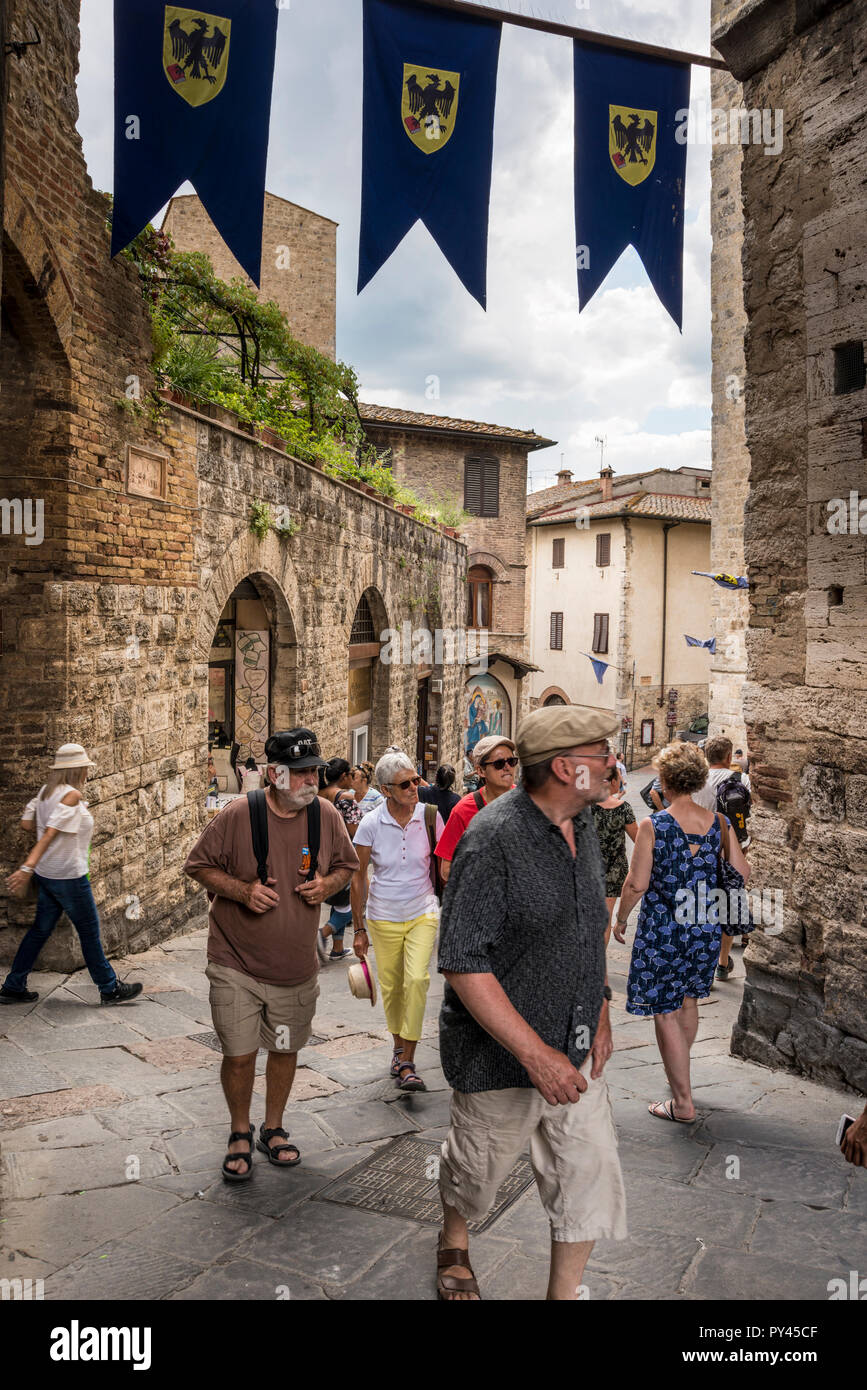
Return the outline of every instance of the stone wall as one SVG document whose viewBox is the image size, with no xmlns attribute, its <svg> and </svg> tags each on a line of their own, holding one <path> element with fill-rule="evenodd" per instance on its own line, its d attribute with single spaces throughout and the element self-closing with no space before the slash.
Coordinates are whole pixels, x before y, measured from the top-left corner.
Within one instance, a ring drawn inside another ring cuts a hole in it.
<svg viewBox="0 0 867 1390">
<path fill-rule="evenodd" d="M 35 19 L 44 41 L 11 67 L 4 228 L 0 483 L 8 500 L 18 492 L 44 503 L 45 540 L 29 547 L 24 534 L 3 536 L 0 546 L 0 725 L 0 812 L 7 835 L 7 872 L 24 849 L 16 827 L 25 804 L 44 779 L 50 750 L 71 739 L 86 744 L 97 765 L 87 792 L 97 818 L 91 869 L 109 950 L 137 950 L 173 932 L 204 910 L 204 897 L 179 872 L 187 848 L 203 823 L 207 749 L 207 661 L 220 613 L 239 581 L 252 577 L 267 606 L 273 634 L 273 721 L 312 724 L 329 750 L 342 753 L 346 740 L 349 635 L 358 600 L 366 590 L 379 617 L 397 628 L 438 588 L 442 623 L 454 627 L 463 619 L 465 546 L 255 439 L 227 413 L 152 402 L 150 325 L 136 275 L 124 257 L 110 262 L 105 202 L 90 187 L 76 130 L 77 0 L 12 0 L 10 28 L 20 30 Z M 394 740 L 415 744 L 417 675 L 410 666 L 379 667 L 375 684 L 373 752 Z M 164 498 L 130 495 L 126 452 L 132 444 L 166 456 Z M 256 540 L 249 527 L 250 503 L 259 500 L 287 504 L 300 528 L 293 538 Z M 458 759 L 462 670 L 446 668 L 440 717 L 443 756 Z M 5 898 L 0 906 L 0 958 L 8 960 L 33 912 Z M 72 928 L 60 926 L 42 960 L 49 969 L 81 964 Z"/>
<path fill-rule="evenodd" d="M 737 575 L 744 574 L 744 510 L 749 490 L 749 456 L 745 432 L 745 377 L 744 338 L 746 327 L 741 264 L 743 248 L 743 209 L 741 195 L 742 146 L 737 142 L 716 143 L 712 150 L 711 230 L 713 241 L 711 270 L 712 340 L 712 463 L 713 467 L 711 569 Z M 717 653 L 711 658 L 708 708 L 711 735 L 726 734 L 736 747 L 747 748 L 742 698 L 746 673 L 745 631 L 749 620 L 749 598 L 744 591 L 731 592 L 714 585 L 712 594 L 713 632 L 717 639 Z M 728 72 L 711 72 L 711 105 L 714 110 L 732 111 L 743 107 L 742 87 Z M 731 22 L 747 0 L 712 0 L 712 28 Z"/>
<path fill-rule="evenodd" d="M 867 38 L 860 6 L 840 0 L 785 5 L 757 0 L 714 38 L 744 90 L 746 106 L 785 110 L 785 145 L 782 159 L 767 158 L 760 147 L 746 148 L 743 167 L 745 305 L 749 324 L 746 342 L 746 436 L 752 462 L 744 551 L 752 586 L 745 707 L 756 797 L 751 857 L 757 886 L 783 889 L 786 921 L 781 936 L 759 935 L 749 949 L 744 1003 L 732 1045 L 738 1054 L 867 1091 L 867 959 L 864 908 L 867 873 L 867 748 L 863 715 L 867 668 L 865 557 L 867 536 L 828 533 L 828 502 L 863 488 L 867 389 L 837 392 L 834 348 L 866 337 L 863 171 L 867 149 L 862 99 Z"/>
<path fill-rule="evenodd" d="M 260 295 L 263 300 L 276 302 L 286 316 L 295 337 L 335 360 L 336 353 L 336 251 L 337 223 L 267 192 L 265 198 Z M 225 244 L 196 194 L 172 198 L 162 229 L 172 236 L 178 251 L 203 251 L 209 256 L 218 277 L 226 281 L 236 278 L 253 285 Z"/>
</svg>

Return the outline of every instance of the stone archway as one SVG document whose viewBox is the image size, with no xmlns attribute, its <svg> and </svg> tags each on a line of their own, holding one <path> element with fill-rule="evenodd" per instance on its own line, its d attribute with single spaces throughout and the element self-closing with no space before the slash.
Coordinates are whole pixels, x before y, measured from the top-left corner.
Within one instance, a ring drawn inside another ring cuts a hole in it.
<svg viewBox="0 0 867 1390">
<path fill-rule="evenodd" d="M 370 760 L 371 755 L 378 756 L 391 740 L 392 687 L 391 666 L 378 658 L 383 636 L 390 626 L 385 599 L 376 584 L 369 584 L 358 592 L 353 605 L 351 597 L 348 629 L 345 634 L 345 649 L 347 653 L 347 727 L 348 757 L 354 762 Z"/>
<path fill-rule="evenodd" d="M 200 661 L 207 663 L 224 614 L 236 594 L 244 593 L 244 601 L 257 596 L 265 610 L 268 638 L 267 670 L 268 674 L 267 727 L 262 742 L 277 728 L 289 728 L 304 720 L 298 708 L 300 694 L 298 676 L 298 631 L 294 614 L 300 613 L 300 599 L 291 561 L 285 553 L 285 543 L 270 537 L 261 543 L 251 534 L 242 534 L 229 547 L 206 590 L 197 632 L 197 648 Z M 232 664 L 235 649 L 227 660 Z"/>
</svg>

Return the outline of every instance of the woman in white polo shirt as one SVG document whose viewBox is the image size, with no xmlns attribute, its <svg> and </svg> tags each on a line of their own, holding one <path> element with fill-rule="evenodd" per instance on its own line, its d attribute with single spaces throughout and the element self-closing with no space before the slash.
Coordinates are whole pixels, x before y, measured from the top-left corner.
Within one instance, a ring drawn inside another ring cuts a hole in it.
<svg viewBox="0 0 867 1390">
<path fill-rule="evenodd" d="M 421 1034 L 430 979 L 429 965 L 437 933 L 439 912 L 434 880 L 436 869 L 430 838 L 436 844 L 444 828 L 439 812 L 427 825 L 425 806 L 418 802 L 419 775 L 405 753 L 389 752 L 376 764 L 375 777 L 387 799 L 361 820 L 353 842 L 361 866 L 352 879 L 351 896 L 355 932 L 354 949 L 357 956 L 366 956 L 369 943 L 364 925 L 365 903 L 370 934 L 375 954 L 387 1025 L 395 1040 L 391 1072 L 401 1090 L 416 1091 L 427 1089 L 413 1067 L 416 1046 Z M 374 868 L 368 892 L 368 866 Z"/>
<path fill-rule="evenodd" d="M 44 944 L 51 936 L 64 910 L 78 933 L 87 969 L 100 991 L 102 1004 L 126 1003 L 142 992 L 142 985 L 121 983 L 105 956 L 100 937 L 100 923 L 88 875 L 88 862 L 94 822 L 82 793 L 92 763 L 83 747 L 70 743 L 59 749 L 48 780 L 25 810 L 22 825 L 27 832 L 36 829 L 37 841 L 19 869 L 6 879 L 8 889 L 17 896 L 23 896 L 34 878 L 39 891 L 34 923 L 21 942 L 9 975 L 0 990 L 0 1002 L 8 1004 L 37 1002 L 38 993 L 27 990 L 28 977 Z"/>
</svg>

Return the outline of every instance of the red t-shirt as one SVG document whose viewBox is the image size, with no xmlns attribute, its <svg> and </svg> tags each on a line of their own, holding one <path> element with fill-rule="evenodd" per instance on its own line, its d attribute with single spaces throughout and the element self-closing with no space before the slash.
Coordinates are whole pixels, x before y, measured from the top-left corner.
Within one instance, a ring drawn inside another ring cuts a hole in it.
<svg viewBox="0 0 867 1390">
<path fill-rule="evenodd" d="M 443 833 L 436 846 L 435 852 L 437 856 L 445 860 L 451 861 L 459 842 L 467 827 L 480 808 L 476 805 L 476 793 L 469 793 L 460 800 L 451 812 Z M 484 791 L 479 793 L 484 799 Z"/>
</svg>

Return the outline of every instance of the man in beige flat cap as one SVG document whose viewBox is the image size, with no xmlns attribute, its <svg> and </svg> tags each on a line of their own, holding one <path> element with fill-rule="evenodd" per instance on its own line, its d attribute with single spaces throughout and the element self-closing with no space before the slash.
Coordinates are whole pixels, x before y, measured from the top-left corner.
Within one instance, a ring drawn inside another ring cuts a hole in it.
<svg viewBox="0 0 867 1390">
<path fill-rule="evenodd" d="M 589 807 L 606 796 L 605 774 L 616 762 L 606 742 L 617 726 L 612 712 L 577 706 L 538 710 L 523 721 L 516 738 L 524 785 L 499 799 L 471 822 L 458 844 L 444 899 L 440 930 L 439 970 L 447 977 L 439 1029 L 442 1066 L 452 1089 L 450 1132 L 443 1144 L 440 1177 L 444 1222 L 437 1255 L 437 1292 L 443 1300 L 475 1301 L 480 1297 L 468 1256 L 468 1222 L 485 1217 L 502 1182 L 528 1144 L 537 1184 L 551 1227 L 550 1301 L 576 1300 L 587 1260 L 595 1240 L 626 1236 L 624 1189 L 603 1069 L 612 1049 L 604 943 L 607 920 L 603 865 Z"/>
</svg>

